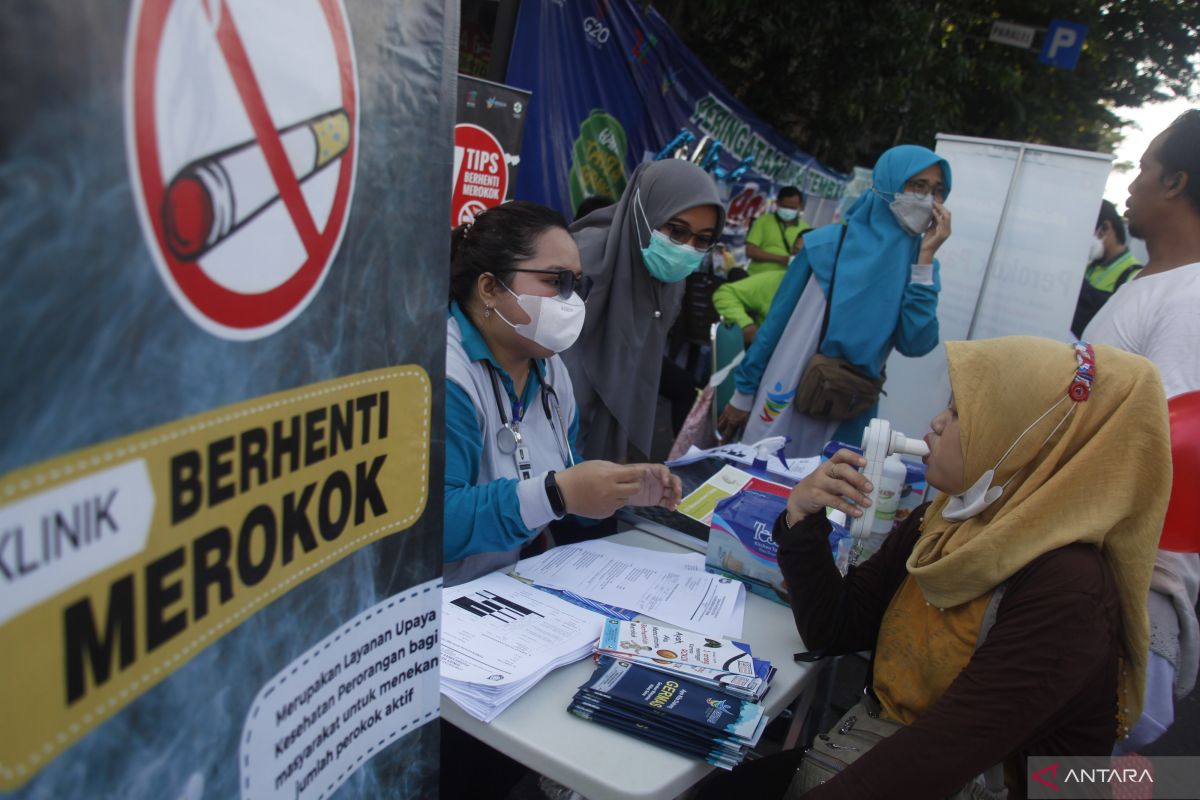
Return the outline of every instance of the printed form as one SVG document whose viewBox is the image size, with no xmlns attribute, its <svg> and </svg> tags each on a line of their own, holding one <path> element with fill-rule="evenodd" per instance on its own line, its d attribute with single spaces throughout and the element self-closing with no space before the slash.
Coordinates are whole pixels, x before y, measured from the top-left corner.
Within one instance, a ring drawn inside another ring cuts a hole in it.
<svg viewBox="0 0 1200 800">
<path fill-rule="evenodd" d="M 741 636 L 745 605 L 745 589 L 742 582 L 696 569 L 698 559 L 702 562 L 703 556 L 697 553 L 674 555 L 627 546 L 600 540 L 558 547 L 538 556 L 519 562 L 514 569 L 516 575 L 535 584 L 568 590 L 587 598 L 629 609 L 693 631 L 728 636 Z"/>
</svg>

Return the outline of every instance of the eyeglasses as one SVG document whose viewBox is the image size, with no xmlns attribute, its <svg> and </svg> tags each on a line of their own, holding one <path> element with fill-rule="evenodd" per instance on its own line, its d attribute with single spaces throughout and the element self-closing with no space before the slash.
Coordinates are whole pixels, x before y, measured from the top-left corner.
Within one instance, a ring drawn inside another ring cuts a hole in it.
<svg viewBox="0 0 1200 800">
<path fill-rule="evenodd" d="M 581 299 L 587 299 L 594 281 L 589 277 L 565 268 L 557 269 L 511 269 L 510 272 L 552 275 L 557 279 L 549 284 L 558 288 L 558 296 L 564 300 L 569 300 L 573 293 L 578 293 Z"/>
<path fill-rule="evenodd" d="M 687 246 L 690 242 L 692 247 L 702 252 L 710 252 L 716 243 L 717 237 L 710 235 L 693 233 L 688 226 L 672 222 L 667 222 L 659 229 L 666 233 L 674 243 Z"/>
<path fill-rule="evenodd" d="M 905 186 L 906 190 L 921 196 L 932 194 L 944 201 L 946 194 L 946 188 L 944 184 L 940 183 L 932 183 L 924 179 L 906 181 Z"/>
</svg>

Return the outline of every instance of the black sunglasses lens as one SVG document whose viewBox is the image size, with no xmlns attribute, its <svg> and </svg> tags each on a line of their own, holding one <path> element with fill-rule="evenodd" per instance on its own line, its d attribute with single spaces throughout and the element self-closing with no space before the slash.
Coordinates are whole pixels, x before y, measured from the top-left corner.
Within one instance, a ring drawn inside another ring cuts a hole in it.
<svg viewBox="0 0 1200 800">
<path fill-rule="evenodd" d="M 586 298 L 593 282 L 589 277 L 578 275 L 571 271 L 565 270 L 559 273 L 559 297 L 565 300 L 569 300 L 573 294 L 578 293 L 582 300 Z"/>
</svg>

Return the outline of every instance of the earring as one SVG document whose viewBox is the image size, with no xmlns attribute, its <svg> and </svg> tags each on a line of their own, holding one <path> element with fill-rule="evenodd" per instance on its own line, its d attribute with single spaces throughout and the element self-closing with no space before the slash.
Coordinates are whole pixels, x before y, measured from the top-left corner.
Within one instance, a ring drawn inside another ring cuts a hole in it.
<svg viewBox="0 0 1200 800">
<path fill-rule="evenodd" d="M 484 315 L 485 319 L 490 317 L 492 313 L 492 306 L 486 304 L 485 311 Z"/>
</svg>

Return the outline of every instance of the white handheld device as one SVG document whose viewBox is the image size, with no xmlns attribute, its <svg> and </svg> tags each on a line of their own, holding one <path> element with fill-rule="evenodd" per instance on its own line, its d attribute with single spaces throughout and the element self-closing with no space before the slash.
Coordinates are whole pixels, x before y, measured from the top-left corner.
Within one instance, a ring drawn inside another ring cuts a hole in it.
<svg viewBox="0 0 1200 800">
<path fill-rule="evenodd" d="M 850 532 L 854 540 L 862 541 L 870 537 L 874 516 L 874 507 L 878 500 L 878 495 L 882 479 L 885 459 L 890 455 L 898 453 L 916 456 L 926 456 L 930 450 L 923 440 L 910 438 L 893 430 L 889 421 L 876 418 L 871 420 L 864 432 L 862 448 L 867 463 L 862 472 L 871 483 L 872 489 L 868 496 L 872 505 L 864 509 L 862 516 L 850 519 Z"/>
</svg>

